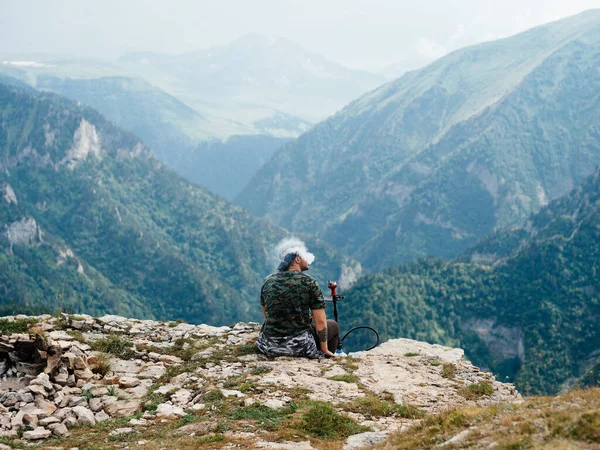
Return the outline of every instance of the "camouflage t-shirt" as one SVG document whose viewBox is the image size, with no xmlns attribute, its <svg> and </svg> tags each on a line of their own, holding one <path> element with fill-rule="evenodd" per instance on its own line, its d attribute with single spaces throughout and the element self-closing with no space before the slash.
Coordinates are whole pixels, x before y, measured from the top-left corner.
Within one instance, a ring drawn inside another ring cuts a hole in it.
<svg viewBox="0 0 600 450">
<path fill-rule="evenodd" d="M 263 282 L 260 301 L 261 305 L 266 307 L 266 319 L 262 330 L 267 336 L 276 337 L 294 336 L 310 330 L 311 324 L 309 316 L 311 309 L 325 309 L 324 298 L 318 283 L 315 279 L 308 275 L 298 271 L 281 271 L 269 275 Z"/>
</svg>

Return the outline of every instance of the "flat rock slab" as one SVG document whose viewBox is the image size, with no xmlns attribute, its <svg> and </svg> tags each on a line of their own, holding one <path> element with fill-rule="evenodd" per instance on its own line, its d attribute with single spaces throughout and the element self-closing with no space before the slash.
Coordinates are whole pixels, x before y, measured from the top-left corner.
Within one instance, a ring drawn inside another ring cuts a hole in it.
<svg viewBox="0 0 600 450">
<path fill-rule="evenodd" d="M 297 387 L 303 387 L 310 390 L 309 397 L 313 400 L 327 401 L 336 404 L 351 401 L 364 395 L 356 383 L 329 380 L 321 376 L 321 370 L 330 371 L 337 365 L 335 361 L 308 360 L 299 358 L 286 358 L 284 364 L 279 361 L 266 361 L 261 364 L 272 370 L 260 377 L 256 384 L 263 385 L 275 385 L 285 389 L 289 389 Z M 280 360 L 285 358 L 278 358 Z"/>
<path fill-rule="evenodd" d="M 142 369 L 143 365 L 141 362 L 139 363 L 135 360 L 123 360 L 115 357 L 111 357 L 109 361 L 110 366 L 112 371 L 116 374 L 122 376 L 135 376 Z"/>
<path fill-rule="evenodd" d="M 297 442 L 272 442 L 258 441 L 253 445 L 257 448 L 289 450 L 314 450 L 309 441 Z"/>
<path fill-rule="evenodd" d="M 363 355 L 371 355 L 403 357 L 406 353 L 415 353 L 421 356 L 432 358 L 443 361 L 456 363 L 464 359 L 464 351 L 459 348 L 446 347 L 438 344 L 430 344 L 425 342 L 408 339 L 399 338 L 390 340 L 367 352 L 358 352 L 351 354 L 355 357 L 359 357 Z"/>
<path fill-rule="evenodd" d="M 186 425 L 179 428 L 174 432 L 177 434 L 184 434 L 190 436 L 203 435 L 209 432 L 214 428 L 214 424 L 209 422 L 198 422 Z"/>
<path fill-rule="evenodd" d="M 141 406 L 141 401 L 137 400 L 122 400 L 110 403 L 109 403 L 104 406 L 104 412 L 113 417 L 126 417 L 131 415 L 140 410 Z"/>
<path fill-rule="evenodd" d="M 173 418 L 184 417 L 186 414 L 182 408 L 164 403 L 157 405 L 156 416 L 160 418 Z"/>
<path fill-rule="evenodd" d="M 380 443 L 386 440 L 389 435 L 385 432 L 366 432 L 350 436 L 347 440 L 342 450 L 352 450 L 356 449 L 369 447 Z"/>
<path fill-rule="evenodd" d="M 52 433 L 48 430 L 42 427 L 38 427 L 33 430 L 24 432 L 23 437 L 23 439 L 28 440 L 36 440 L 45 439 L 50 437 Z"/>
</svg>

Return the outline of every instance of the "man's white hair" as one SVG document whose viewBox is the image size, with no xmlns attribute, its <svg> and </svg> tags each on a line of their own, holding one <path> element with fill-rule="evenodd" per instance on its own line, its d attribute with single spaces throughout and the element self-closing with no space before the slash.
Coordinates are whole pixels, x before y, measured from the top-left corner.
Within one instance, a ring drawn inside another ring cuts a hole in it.
<svg viewBox="0 0 600 450">
<path fill-rule="evenodd" d="M 277 244 L 275 248 L 275 252 L 280 262 L 283 262 L 285 256 L 291 253 L 296 254 L 306 260 L 307 264 L 312 264 L 315 258 L 314 254 L 310 253 L 307 248 L 304 242 L 299 239 L 294 237 L 284 239 Z"/>
</svg>

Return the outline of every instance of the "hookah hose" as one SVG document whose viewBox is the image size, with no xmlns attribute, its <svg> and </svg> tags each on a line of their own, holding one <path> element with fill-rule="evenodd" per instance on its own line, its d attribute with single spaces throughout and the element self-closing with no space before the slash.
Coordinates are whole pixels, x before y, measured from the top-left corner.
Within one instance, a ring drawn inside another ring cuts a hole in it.
<svg viewBox="0 0 600 450">
<path fill-rule="evenodd" d="M 370 330 L 374 333 L 376 337 L 376 341 L 375 344 L 368 348 L 363 351 L 368 351 L 376 347 L 379 343 L 380 338 L 378 333 L 374 328 L 367 326 L 358 326 L 351 329 L 347 332 L 344 335 L 341 339 L 340 342 L 341 344 L 345 340 L 348 335 L 357 330 L 362 329 L 366 329 Z"/>
</svg>

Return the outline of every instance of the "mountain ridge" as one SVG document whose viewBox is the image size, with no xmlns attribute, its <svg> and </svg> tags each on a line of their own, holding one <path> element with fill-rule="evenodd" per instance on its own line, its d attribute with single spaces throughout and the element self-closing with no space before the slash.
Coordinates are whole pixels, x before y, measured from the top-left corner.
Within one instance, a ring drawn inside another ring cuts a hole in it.
<svg viewBox="0 0 600 450">
<path fill-rule="evenodd" d="M 565 193 L 573 186 L 568 179 L 578 182 L 591 173 L 589 166 L 600 162 L 600 150 L 593 123 L 594 91 L 598 81 L 594 68 L 598 58 L 595 45 L 600 38 L 600 11 L 585 14 L 533 29 L 517 36 L 460 50 L 365 95 L 277 152 L 235 201 L 251 211 L 291 230 L 305 230 L 333 242 L 374 270 L 426 255 L 453 257 L 497 226 L 516 223 L 538 208 L 536 182 L 554 198 Z M 485 73 L 472 69 L 489 63 L 512 73 L 512 63 L 535 67 L 526 77 L 513 75 L 513 89 L 506 89 L 504 72 L 490 69 Z M 473 99 L 490 102 L 489 92 L 476 89 L 484 79 L 496 79 L 493 90 L 504 89 L 505 94 L 491 106 L 473 108 Z M 563 152 L 561 140 L 565 140 L 569 150 L 563 159 L 573 167 L 573 174 L 562 174 L 553 161 Z M 563 124 L 550 135 L 543 134 L 559 121 L 573 125 L 571 135 L 562 136 Z M 528 156 L 522 172 L 514 171 L 519 151 Z M 538 55 L 540 47 L 546 48 L 549 55 L 541 63 L 527 55 Z M 515 42 L 529 49 L 527 54 L 512 56 Z M 566 74 L 559 62 L 570 57 L 572 71 Z M 503 59 L 483 51 L 490 48 L 511 57 Z M 486 216 L 478 219 L 466 206 L 482 211 Z M 561 105 L 553 105 L 552 94 L 561 95 Z M 284 188 L 278 180 L 284 173 L 289 182 Z M 381 248 L 388 252 L 383 261 L 376 256 Z M 387 248 L 384 242 L 401 242 L 397 248 Z M 586 97 L 575 94 L 576 88 L 591 93 Z M 575 143 L 581 140 L 587 143 L 586 148 L 576 148 Z M 468 118 L 452 125 L 452 116 Z M 532 157 L 538 158 L 536 167 L 531 169 Z M 538 149 L 544 146 L 549 148 L 545 156 Z M 580 122 L 589 124 L 587 129 L 576 126 Z M 531 142 L 531 133 L 536 132 L 536 143 Z M 577 157 L 585 162 L 575 167 Z"/>
</svg>

